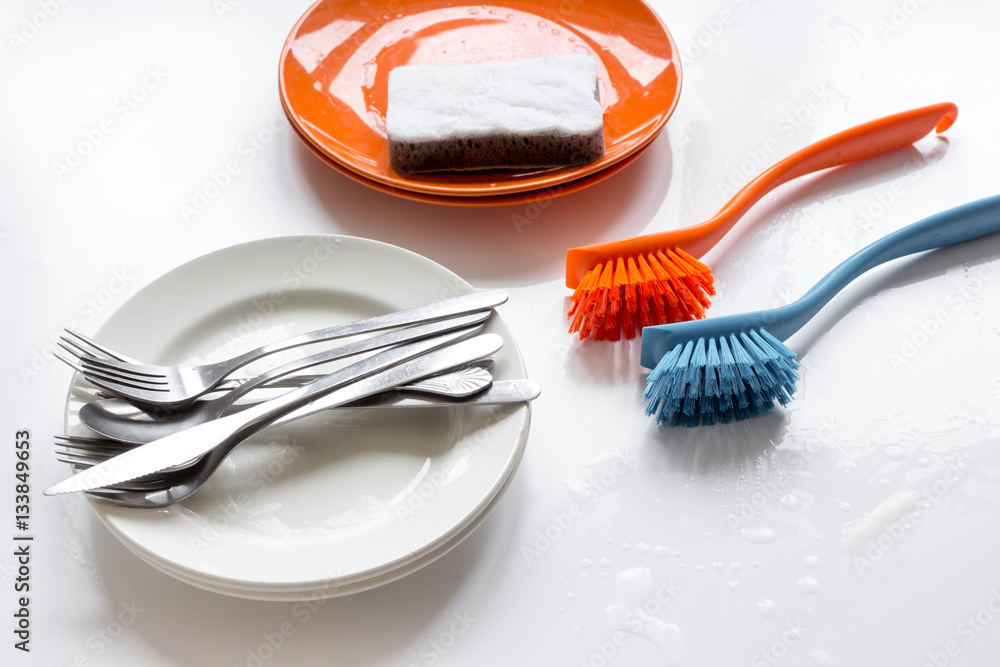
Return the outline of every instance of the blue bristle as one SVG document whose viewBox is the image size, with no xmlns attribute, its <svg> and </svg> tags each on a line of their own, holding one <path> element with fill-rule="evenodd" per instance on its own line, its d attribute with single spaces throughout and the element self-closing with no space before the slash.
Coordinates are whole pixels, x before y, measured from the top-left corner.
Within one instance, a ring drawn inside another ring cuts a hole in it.
<svg viewBox="0 0 1000 667">
<path fill-rule="evenodd" d="M 647 402 L 646 415 L 655 415 L 658 424 L 690 427 L 743 420 L 771 409 L 776 403 L 787 404 L 795 392 L 798 375 L 794 352 L 765 330 L 761 329 L 726 337 L 690 341 L 683 346 L 679 344 L 665 356 L 650 374 L 643 397 Z"/>
<path fill-rule="evenodd" d="M 646 410 L 647 416 L 662 412 L 665 408 L 662 404 L 666 401 L 666 397 L 676 384 L 676 377 L 682 370 L 681 359 L 683 348 L 679 343 L 673 350 L 662 358 L 647 379 L 647 386 L 642 399 L 649 401 Z"/>
</svg>

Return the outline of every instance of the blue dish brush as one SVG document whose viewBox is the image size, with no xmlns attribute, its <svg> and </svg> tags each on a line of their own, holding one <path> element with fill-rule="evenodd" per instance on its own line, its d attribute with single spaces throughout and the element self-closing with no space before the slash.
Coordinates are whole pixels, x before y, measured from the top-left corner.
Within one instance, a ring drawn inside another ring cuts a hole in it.
<svg viewBox="0 0 1000 667">
<path fill-rule="evenodd" d="M 769 410 L 777 403 L 786 405 L 795 393 L 798 376 L 796 354 L 783 343 L 809 321 L 841 290 L 857 277 L 879 264 L 915 253 L 944 247 L 1000 232 L 1000 194 L 950 209 L 893 232 L 861 250 L 831 271 L 800 299 L 788 305 L 772 309 L 707 319 L 644 327 L 642 332 L 641 365 L 651 369 L 644 395 L 647 415 L 655 415 L 658 424 L 694 426 L 743 420 Z"/>
</svg>

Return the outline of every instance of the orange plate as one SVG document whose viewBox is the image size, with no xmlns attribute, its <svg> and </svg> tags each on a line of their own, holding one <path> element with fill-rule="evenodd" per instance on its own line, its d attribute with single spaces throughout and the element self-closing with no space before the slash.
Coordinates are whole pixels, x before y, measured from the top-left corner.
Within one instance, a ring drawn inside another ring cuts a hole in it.
<svg viewBox="0 0 1000 667">
<path fill-rule="evenodd" d="M 468 197 L 458 197 L 437 195 L 401 189 L 380 183 L 354 172 L 331 159 L 314 145 L 293 126 L 293 131 L 314 155 L 327 165 L 356 182 L 381 192 L 409 200 L 438 205 L 462 207 L 488 207 L 526 204 L 573 193 L 600 182 L 624 169 L 649 148 L 649 143 L 641 147 L 635 152 L 622 160 L 607 168 L 585 177 L 549 188 L 507 195 Z"/>
<path fill-rule="evenodd" d="M 600 171 L 634 154 L 656 136 L 672 113 L 679 96 L 681 77 L 676 47 L 668 31 L 650 7 L 640 0 L 551 0 L 547 2 L 512 0 L 488 4 L 464 5 L 447 0 L 319 0 L 295 25 L 285 44 L 279 64 L 279 90 L 283 106 L 293 126 L 330 159 L 369 180 L 404 190 L 451 197 L 498 196 L 537 190 L 570 182 Z M 599 91 L 604 113 L 606 152 L 602 158 L 584 165 L 536 170 L 403 174 L 389 168 L 385 126 L 388 71 L 404 64 L 452 64 L 522 58 L 573 51 L 592 53 L 598 60 Z"/>
</svg>

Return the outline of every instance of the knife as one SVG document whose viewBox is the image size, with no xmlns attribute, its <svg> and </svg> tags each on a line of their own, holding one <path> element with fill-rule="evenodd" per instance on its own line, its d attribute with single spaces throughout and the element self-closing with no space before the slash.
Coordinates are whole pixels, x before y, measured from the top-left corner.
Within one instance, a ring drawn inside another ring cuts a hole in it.
<svg viewBox="0 0 1000 667">
<path fill-rule="evenodd" d="M 190 429 L 133 449 L 77 474 L 45 490 L 45 496 L 92 490 L 121 483 L 196 459 L 217 447 L 233 448 L 250 436 L 288 413 L 304 406 L 322 405 L 321 409 L 358 400 L 495 353 L 504 343 L 498 334 L 483 334 L 463 341 L 469 331 L 458 331 L 398 346 L 336 371 L 321 379 L 239 413 L 201 424 Z"/>
</svg>

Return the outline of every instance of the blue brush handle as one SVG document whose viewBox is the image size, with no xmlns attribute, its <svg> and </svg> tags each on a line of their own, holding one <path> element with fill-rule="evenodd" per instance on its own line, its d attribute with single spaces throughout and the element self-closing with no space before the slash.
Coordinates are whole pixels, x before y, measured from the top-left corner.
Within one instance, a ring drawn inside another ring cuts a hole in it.
<svg viewBox="0 0 1000 667">
<path fill-rule="evenodd" d="M 840 291 L 856 278 L 872 268 L 888 261 L 919 252 L 945 247 L 1000 232 L 1000 194 L 956 207 L 929 217 L 889 234 L 856 253 L 825 276 L 799 300 L 788 305 L 772 309 L 694 321 L 645 327 L 642 332 L 641 365 L 652 369 L 663 356 L 678 344 L 692 340 L 736 334 L 757 328 L 763 328 L 780 340 L 785 340 L 796 332 L 814 316 Z"/>
</svg>

